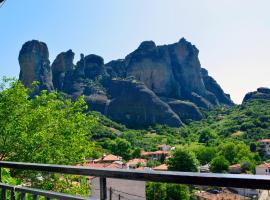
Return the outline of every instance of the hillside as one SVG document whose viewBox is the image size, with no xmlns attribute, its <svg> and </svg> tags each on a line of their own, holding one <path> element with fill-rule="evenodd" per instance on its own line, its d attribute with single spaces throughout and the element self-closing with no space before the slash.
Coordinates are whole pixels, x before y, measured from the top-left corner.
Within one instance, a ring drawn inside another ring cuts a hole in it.
<svg viewBox="0 0 270 200">
<path fill-rule="evenodd" d="M 165 143 L 174 145 L 177 144 L 186 144 L 195 142 L 199 143 L 202 142 L 202 134 L 206 134 L 201 130 L 209 130 L 214 133 L 215 137 L 211 139 L 216 143 L 226 140 L 234 140 L 243 141 L 248 144 L 256 142 L 260 139 L 270 137 L 270 101 L 266 100 L 253 100 L 240 105 L 236 105 L 230 108 L 222 106 L 213 108 L 211 111 L 204 110 L 204 114 L 206 118 L 198 122 L 194 121 L 180 128 L 172 128 L 167 126 L 159 125 L 152 126 L 147 129 L 137 130 L 129 129 L 122 125 L 116 123 L 97 113 L 91 113 L 98 116 L 102 125 L 102 134 L 97 134 L 94 139 L 100 140 L 108 138 L 113 139 L 118 136 L 126 138 L 131 142 L 136 141 L 133 146 L 142 147 L 146 147 L 150 149 L 160 143 Z M 124 134 L 131 135 L 135 138 L 131 139 Z"/>
</svg>

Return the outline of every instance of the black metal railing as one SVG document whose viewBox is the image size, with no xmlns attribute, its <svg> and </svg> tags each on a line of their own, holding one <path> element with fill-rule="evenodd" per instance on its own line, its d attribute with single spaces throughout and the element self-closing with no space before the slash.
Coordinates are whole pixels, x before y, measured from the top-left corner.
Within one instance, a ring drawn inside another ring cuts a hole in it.
<svg viewBox="0 0 270 200">
<path fill-rule="evenodd" d="M 93 176 L 100 177 L 100 199 L 103 200 L 107 199 L 107 195 L 106 178 L 112 178 L 142 181 L 160 182 L 182 184 L 197 185 L 210 186 L 229 187 L 253 189 L 259 189 L 270 190 L 270 176 L 266 175 L 219 174 L 211 173 L 178 172 L 166 171 L 167 172 L 155 171 L 144 171 L 124 169 L 117 170 L 115 169 L 104 169 L 75 166 L 40 164 L 31 163 L 13 162 L 0 161 L 0 168 L 6 168 L 26 170 L 30 170 L 65 174 L 87 176 Z M 25 193 L 33 195 L 33 199 L 37 199 L 37 196 L 42 196 L 48 199 L 52 198 L 61 199 L 91 199 L 89 198 L 77 197 L 53 192 L 23 187 L 19 187 L 2 184 L 0 184 L 0 188 L 2 189 L 2 199 L 5 199 L 6 191 L 9 190 L 11 194 L 11 199 L 15 199 L 15 193 L 20 193 L 21 199 L 25 199 Z"/>
</svg>

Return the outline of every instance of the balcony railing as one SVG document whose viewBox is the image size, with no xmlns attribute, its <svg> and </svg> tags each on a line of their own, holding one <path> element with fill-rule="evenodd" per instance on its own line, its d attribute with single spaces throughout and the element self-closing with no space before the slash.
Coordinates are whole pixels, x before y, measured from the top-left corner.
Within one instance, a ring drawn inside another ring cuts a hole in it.
<svg viewBox="0 0 270 200">
<path fill-rule="evenodd" d="M 121 169 L 123 170 L 93 168 L 85 167 L 60 165 L 40 164 L 29 163 L 0 161 L 0 168 L 6 168 L 37 171 L 66 174 L 75 175 L 100 177 L 100 199 L 103 200 L 107 199 L 107 195 L 106 178 L 112 178 L 142 181 L 160 182 L 181 184 L 196 185 L 209 186 L 230 187 L 252 189 L 259 189 L 270 190 L 270 176 L 264 175 L 247 175 L 225 174 L 203 173 L 181 172 L 144 171 Z M 68 195 L 60 193 L 29 188 L 26 187 L 14 186 L 4 184 L 0 184 L 1 190 L 2 188 L 1 199 L 6 199 L 6 191 L 10 191 L 10 199 L 15 200 L 16 193 L 19 193 L 21 199 L 25 199 L 26 194 L 32 195 L 34 200 L 40 196 L 44 197 L 48 200 L 52 198 L 57 199 L 69 200 L 72 199 L 92 199 Z"/>
</svg>

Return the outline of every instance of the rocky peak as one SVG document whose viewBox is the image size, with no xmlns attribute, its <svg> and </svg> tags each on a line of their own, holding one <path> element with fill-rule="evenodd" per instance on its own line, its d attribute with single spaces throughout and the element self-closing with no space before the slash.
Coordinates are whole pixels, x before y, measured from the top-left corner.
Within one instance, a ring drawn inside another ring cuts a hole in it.
<svg viewBox="0 0 270 200">
<path fill-rule="evenodd" d="M 77 73 L 79 76 L 83 76 L 84 78 L 93 79 L 99 76 L 104 76 L 106 73 L 105 69 L 104 62 L 103 58 L 97 55 L 91 54 L 87 56 L 84 56 L 82 53 L 80 61 L 77 62 L 77 70 L 76 68 Z"/>
<path fill-rule="evenodd" d="M 257 93 L 258 92 L 266 94 L 270 94 L 270 88 L 265 87 L 261 87 L 257 89 Z"/>
<path fill-rule="evenodd" d="M 68 52 L 63 52 L 58 55 L 52 64 L 53 83 L 55 88 L 59 90 L 62 90 L 66 76 L 71 75 L 74 66 L 73 62 L 75 53 L 71 50 L 66 51 Z"/>
<path fill-rule="evenodd" d="M 143 42 L 139 45 L 138 50 L 140 50 L 147 51 L 152 50 L 156 48 L 156 45 L 154 41 L 145 41 Z"/>
<path fill-rule="evenodd" d="M 39 81 L 40 85 L 39 86 L 39 90 L 41 90 L 45 89 L 49 91 L 53 90 L 52 75 L 49 58 L 49 52 L 46 44 L 42 42 L 35 40 L 31 40 L 33 41 L 26 42 L 22 47 L 19 54 L 20 74 L 20 79 L 25 86 L 30 87 L 33 81 Z"/>
<path fill-rule="evenodd" d="M 247 93 L 244 98 L 243 101 L 243 103 L 254 100 L 270 100 L 270 88 L 265 87 L 261 87 L 257 89 L 257 91 Z"/>
</svg>

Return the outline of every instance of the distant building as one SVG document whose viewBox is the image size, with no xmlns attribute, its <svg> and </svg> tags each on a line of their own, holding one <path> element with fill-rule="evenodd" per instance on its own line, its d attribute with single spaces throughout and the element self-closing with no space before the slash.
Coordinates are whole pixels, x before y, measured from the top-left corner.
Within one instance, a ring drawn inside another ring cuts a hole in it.
<svg viewBox="0 0 270 200">
<path fill-rule="evenodd" d="M 261 139 L 263 140 L 259 140 L 260 146 L 262 150 L 263 151 L 265 156 L 270 157 L 270 139 Z"/>
<path fill-rule="evenodd" d="M 270 175 L 270 163 L 262 163 L 264 164 L 257 165 L 256 168 L 256 175 Z"/>
<path fill-rule="evenodd" d="M 202 173 L 209 173 L 210 172 L 210 168 L 209 164 L 205 164 L 207 165 L 203 165 L 199 167 L 199 171 Z"/>
<path fill-rule="evenodd" d="M 127 167 L 135 169 L 136 168 L 141 167 L 145 167 L 147 163 L 147 161 L 148 160 L 139 158 L 135 158 L 131 160 L 130 160 L 126 163 Z"/>
<path fill-rule="evenodd" d="M 141 155 L 146 158 L 150 160 L 162 160 L 163 157 L 164 159 L 169 155 L 169 151 L 165 151 L 157 150 L 159 151 L 149 152 L 142 152 Z"/>
<path fill-rule="evenodd" d="M 229 166 L 228 172 L 232 174 L 241 174 L 242 172 L 242 168 L 240 164 L 236 164 Z"/>
<path fill-rule="evenodd" d="M 169 146 L 171 145 L 162 144 L 160 145 L 158 145 L 158 149 L 162 151 L 169 151 L 174 147 Z"/>
<path fill-rule="evenodd" d="M 122 157 L 111 154 L 107 155 L 105 154 L 101 157 L 103 158 L 96 159 L 92 161 L 95 163 L 111 163 L 116 161 L 120 161 L 120 162 L 122 161 Z"/>
<path fill-rule="evenodd" d="M 167 171 L 168 169 L 168 165 L 164 164 L 161 164 L 161 165 L 154 167 L 153 170 L 160 171 Z"/>
</svg>

